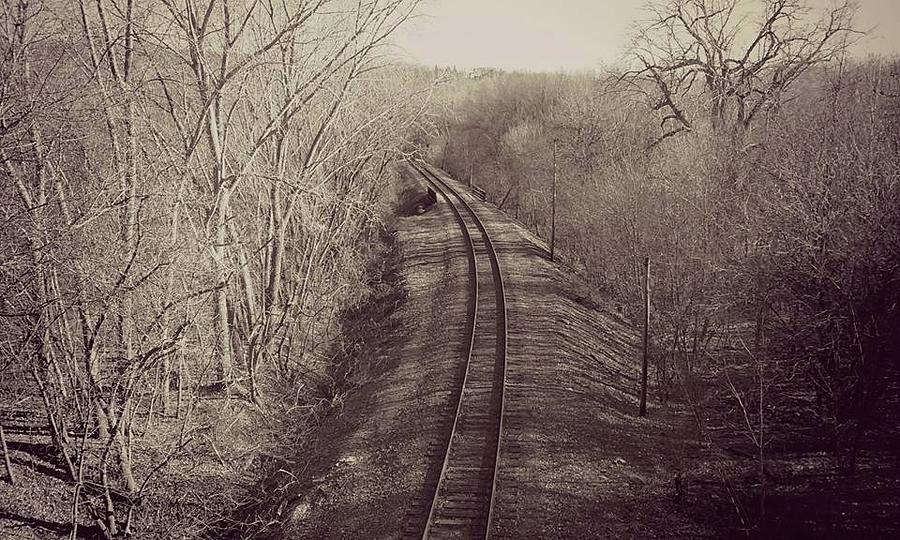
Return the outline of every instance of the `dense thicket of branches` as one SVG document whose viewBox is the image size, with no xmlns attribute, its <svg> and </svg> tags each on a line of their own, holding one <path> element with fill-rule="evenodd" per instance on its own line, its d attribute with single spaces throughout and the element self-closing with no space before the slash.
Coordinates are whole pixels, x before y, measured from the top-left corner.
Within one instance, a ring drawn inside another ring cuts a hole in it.
<svg viewBox="0 0 900 540">
<path fill-rule="evenodd" d="M 205 392 L 242 399 L 263 411 L 292 410 L 318 388 L 329 388 L 330 340 L 335 336 L 340 311 L 360 297 L 365 260 L 359 248 L 375 226 L 377 208 L 404 133 L 416 114 L 414 101 L 397 86 L 401 73 L 388 74 L 384 47 L 391 32 L 409 16 L 415 0 L 266 2 L 225 0 L 4 0 L 0 6 L 0 313 L 5 379 L 36 390 L 50 424 L 53 441 L 75 486 L 73 524 L 81 520 L 80 494 L 111 537 L 128 529 L 149 481 L 188 440 L 196 397 Z M 161 414 L 168 418 L 170 439 L 152 430 Z"/>
<path fill-rule="evenodd" d="M 664 132 L 661 139 L 692 129 L 697 122 L 709 124 L 722 135 L 740 136 L 758 117 L 779 106 L 785 93 L 793 83 L 809 69 L 839 58 L 858 34 L 852 27 L 856 4 L 849 0 L 837 3 L 819 17 L 812 17 L 805 0 L 764 0 L 758 3 L 759 9 L 742 0 L 666 0 L 650 3 L 647 9 L 649 18 L 639 25 L 633 35 L 630 54 L 637 68 L 627 78 L 638 83 L 636 89 L 647 94 L 653 110 L 658 112 Z"/>
<path fill-rule="evenodd" d="M 900 64 L 893 60 L 847 61 L 833 32 L 844 32 L 852 10 L 843 4 L 819 23 L 800 24 L 808 15 L 796 2 L 768 1 L 759 40 L 736 61 L 727 47 L 735 32 L 734 2 L 690 0 L 657 4 L 661 19 L 637 33 L 639 63 L 635 72 L 598 76 L 501 74 L 475 80 L 458 77 L 437 98 L 429 145 L 434 160 L 456 176 L 486 188 L 492 200 L 539 235 L 549 240 L 554 148 L 559 176 L 556 253 L 637 319 L 641 306 L 641 264 L 649 254 L 653 265 L 653 359 L 660 400 L 676 394 L 694 404 L 698 423 L 713 412 L 699 410 L 709 383 L 731 403 L 728 427 L 763 462 L 768 452 L 802 431 L 827 436 L 818 443 L 832 451 L 838 471 L 852 474 L 867 433 L 884 411 L 886 390 L 897 384 L 897 359 L 900 352 L 900 208 L 898 115 L 900 111 Z M 709 80 L 675 92 L 668 78 L 688 84 L 706 74 Z M 705 51 L 708 40 L 722 40 L 722 53 Z M 699 27 L 703 34 L 691 37 L 690 30 Z"/>
</svg>

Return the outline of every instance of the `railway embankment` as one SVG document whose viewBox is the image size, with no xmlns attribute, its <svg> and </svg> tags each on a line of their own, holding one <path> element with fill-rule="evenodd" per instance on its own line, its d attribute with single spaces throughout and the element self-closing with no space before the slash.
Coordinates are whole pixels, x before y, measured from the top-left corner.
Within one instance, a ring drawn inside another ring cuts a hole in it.
<svg viewBox="0 0 900 540">
<path fill-rule="evenodd" d="M 688 519 L 675 484 L 683 456 L 694 452 L 687 416 L 674 410 L 651 409 L 650 419 L 637 419 L 638 336 L 628 323 L 589 291 L 576 276 L 549 260 L 545 244 L 491 205 L 482 202 L 436 168 L 432 171 L 464 194 L 491 234 L 504 275 L 508 305 L 507 398 L 491 532 L 495 538 L 644 537 L 704 537 L 713 533 Z M 470 284 L 465 240 L 445 200 L 428 206 L 425 181 L 411 168 L 404 167 L 392 230 L 398 286 L 405 290 L 380 326 L 384 330 L 361 341 L 361 385 L 322 427 L 320 461 L 310 463 L 312 484 L 284 507 L 284 532 L 294 538 L 396 538 L 421 536 L 422 514 L 433 495 L 455 407 L 454 393 L 469 340 L 467 315 Z"/>
</svg>

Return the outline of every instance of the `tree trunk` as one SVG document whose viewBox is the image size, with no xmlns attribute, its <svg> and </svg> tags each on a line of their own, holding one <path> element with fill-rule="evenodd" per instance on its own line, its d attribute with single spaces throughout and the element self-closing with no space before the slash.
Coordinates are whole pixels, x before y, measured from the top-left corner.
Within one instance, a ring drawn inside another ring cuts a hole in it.
<svg viewBox="0 0 900 540">
<path fill-rule="evenodd" d="M 133 416 L 130 398 L 123 405 L 119 420 L 117 424 L 116 436 L 118 447 L 118 457 L 121 474 L 126 486 L 126 490 L 129 496 L 136 494 L 137 486 L 133 472 L 131 454 L 131 444 L 133 436 L 132 426 Z"/>
<path fill-rule="evenodd" d="M 9 478 L 10 484 L 15 485 L 16 481 L 10 458 L 8 448 L 4 430 L 2 424 L 0 424 L 0 446 L 3 452 L 5 466 L 8 478 Z"/>
<path fill-rule="evenodd" d="M 269 268 L 268 284 L 266 291 L 266 309 L 267 315 L 271 315 L 272 311 L 276 309 L 279 302 L 282 283 L 282 276 L 284 260 L 285 238 L 284 223 L 279 219 L 275 224 L 275 237 L 273 240 L 272 253 Z"/>
<path fill-rule="evenodd" d="M 180 232 L 181 200 L 185 183 L 185 178 L 179 178 L 171 216 L 170 226 L 168 266 L 166 273 L 166 282 L 164 296 L 164 309 L 168 309 L 175 298 L 175 266 L 176 258 L 174 254 L 177 249 L 177 245 Z M 170 355 L 164 355 L 162 362 L 162 375 L 160 383 L 162 405 L 164 415 L 172 416 L 171 386 L 172 382 L 172 368 Z M 164 315 L 163 324 L 163 341 L 167 340 L 170 334 L 173 321 L 168 312 Z"/>
<path fill-rule="evenodd" d="M 103 495 L 106 523 L 109 537 L 114 538 L 118 535 L 118 530 L 114 503 L 112 498 L 110 482 L 109 478 L 107 461 L 108 457 L 108 448 L 104 454 L 101 467 L 101 484 L 103 488 Z"/>
<path fill-rule="evenodd" d="M 213 239 L 214 243 L 212 250 L 216 265 L 218 266 L 217 287 L 215 294 L 214 318 L 215 336 L 215 351 L 219 361 L 221 379 L 227 386 L 233 379 L 233 358 L 229 312 L 228 276 L 227 265 L 227 194 L 222 193 L 216 205 L 215 228 Z"/>
<path fill-rule="evenodd" d="M 127 257 L 131 258 L 137 248 L 137 159 L 138 147 L 134 124 L 136 120 L 134 98 L 130 94 L 127 98 L 126 113 L 127 117 L 126 126 L 126 134 L 127 142 L 123 180 L 123 191 L 126 197 L 126 205 L 122 231 L 122 239 Z M 132 310 L 132 302 L 130 294 L 127 290 L 132 281 L 130 275 L 125 275 L 124 290 L 121 305 L 123 310 L 119 315 L 119 323 L 122 352 L 127 363 L 134 357 L 132 334 L 130 324 L 130 317 Z M 132 273 L 134 268 L 127 272 Z"/>
</svg>

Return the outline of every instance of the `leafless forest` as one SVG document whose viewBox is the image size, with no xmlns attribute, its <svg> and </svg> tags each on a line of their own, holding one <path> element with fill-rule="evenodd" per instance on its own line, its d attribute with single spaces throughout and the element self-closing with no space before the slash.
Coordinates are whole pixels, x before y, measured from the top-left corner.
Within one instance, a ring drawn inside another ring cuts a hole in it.
<svg viewBox="0 0 900 540">
<path fill-rule="evenodd" d="M 399 61 L 390 38 L 417 10 L 417 0 L 2 0 L 0 11 L 0 410 L 5 462 L 0 517 L 62 538 L 278 538 L 289 486 L 302 484 L 307 454 L 323 444 L 317 428 L 374 376 L 371 362 L 358 353 L 367 330 L 347 318 L 379 298 L 400 302 L 404 293 L 385 276 L 386 261 L 396 256 L 390 237 L 399 162 L 416 155 L 487 192 L 487 199 L 553 246 L 555 260 L 590 284 L 593 298 L 639 326 L 643 311 L 645 258 L 651 265 L 650 400 L 685 413 L 707 458 L 732 496 L 734 528 L 765 538 L 768 517 L 789 499 L 775 485 L 799 452 L 815 455 L 827 479 L 806 504 L 825 504 L 857 479 L 897 478 L 898 363 L 900 343 L 900 64 L 895 58 L 859 58 L 850 49 L 861 34 L 850 2 L 825 11 L 807 10 L 801 0 L 764 0 L 747 16 L 740 0 L 657 0 L 633 29 L 630 51 L 620 67 L 584 74 L 545 74 L 421 67 Z"/>
<path fill-rule="evenodd" d="M 558 256 L 637 321 L 642 317 L 644 260 L 649 255 L 652 269 L 651 379 L 659 401 L 684 400 L 697 422 L 698 436 L 711 447 L 755 457 L 757 502 L 736 512 L 756 526 L 765 521 L 768 463 L 815 447 L 827 452 L 841 479 L 854 478 L 861 460 L 893 459 L 888 448 L 896 443 L 897 358 L 900 353 L 900 295 L 900 66 L 895 59 L 849 57 L 847 47 L 856 37 L 851 3 L 814 17 L 795 0 L 769 0 L 751 37 L 735 12 L 738 1 L 658 1 L 646 22 L 634 33 L 629 68 L 600 75 L 495 74 L 463 82 L 436 97 L 438 136 L 431 141 L 431 159 L 459 178 L 486 187 L 492 200 L 548 241 L 554 235 Z"/>
</svg>

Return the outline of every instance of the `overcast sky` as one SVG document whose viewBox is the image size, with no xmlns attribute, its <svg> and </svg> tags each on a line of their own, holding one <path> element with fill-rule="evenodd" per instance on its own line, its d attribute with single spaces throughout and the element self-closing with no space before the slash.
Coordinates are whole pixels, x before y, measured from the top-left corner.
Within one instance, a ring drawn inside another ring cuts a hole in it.
<svg viewBox="0 0 900 540">
<path fill-rule="evenodd" d="M 545 71 L 590 69 L 617 62 L 626 46 L 629 26 L 642 15 L 643 0 L 423 0 L 422 14 L 403 28 L 397 38 L 401 51 L 409 60 L 431 65 L 455 65 L 461 68 L 489 66 L 513 70 Z M 900 53 L 900 0 L 859 0 L 858 26 L 873 31 L 857 47 L 857 54 L 876 53 L 883 54 Z M 812 5 L 828 6 L 834 0 L 809 0 Z"/>
</svg>

